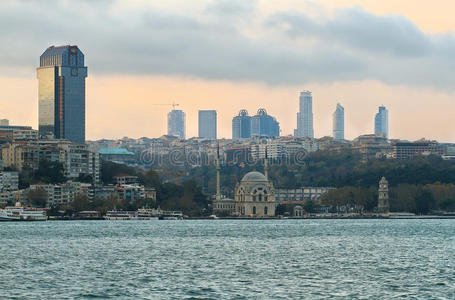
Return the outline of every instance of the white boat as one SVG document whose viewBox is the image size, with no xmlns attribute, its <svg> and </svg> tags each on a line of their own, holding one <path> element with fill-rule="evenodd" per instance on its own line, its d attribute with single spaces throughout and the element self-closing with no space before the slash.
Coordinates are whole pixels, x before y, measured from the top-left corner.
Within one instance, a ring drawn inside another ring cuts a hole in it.
<svg viewBox="0 0 455 300">
<path fill-rule="evenodd" d="M 182 220 L 183 218 L 183 213 L 179 211 L 162 211 L 162 214 L 160 214 L 159 219 L 160 220 Z"/>
<path fill-rule="evenodd" d="M 8 206 L 3 209 L 0 209 L 0 221 L 47 221 L 47 216 L 46 211 L 43 209 L 35 208 L 31 208 L 23 206 L 20 202 L 16 202 L 15 206 Z"/>
<path fill-rule="evenodd" d="M 151 209 L 141 208 L 143 209 L 138 209 L 138 210 L 135 215 L 134 219 L 137 220 L 158 220 L 158 216 L 157 211 L 156 209 Z"/>
<path fill-rule="evenodd" d="M 107 220 L 132 220 L 135 215 L 136 212 L 134 211 L 128 211 L 114 210 L 110 210 L 112 211 L 107 211 L 106 215 L 103 217 Z"/>
</svg>

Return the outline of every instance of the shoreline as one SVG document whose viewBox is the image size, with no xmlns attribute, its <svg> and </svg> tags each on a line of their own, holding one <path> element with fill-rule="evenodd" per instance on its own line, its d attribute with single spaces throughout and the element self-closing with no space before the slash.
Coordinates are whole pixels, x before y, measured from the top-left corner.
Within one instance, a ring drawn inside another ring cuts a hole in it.
<svg viewBox="0 0 455 300">
<path fill-rule="evenodd" d="M 286 217 L 282 218 L 278 217 L 262 218 L 238 217 L 220 217 L 216 218 L 204 217 L 191 217 L 185 218 L 182 220 L 319 220 L 317 219 L 326 220 L 344 220 L 342 219 L 350 220 L 373 219 L 390 220 L 417 219 L 421 220 L 440 219 L 455 219 L 455 216 L 424 215 L 424 216 L 362 216 L 323 216 L 319 217 L 315 216 L 307 217 Z M 83 218 L 79 219 L 63 218 L 51 218 L 46 221 L 110 221 L 103 218 Z M 129 221 L 155 221 L 153 220 L 126 220 Z"/>
</svg>

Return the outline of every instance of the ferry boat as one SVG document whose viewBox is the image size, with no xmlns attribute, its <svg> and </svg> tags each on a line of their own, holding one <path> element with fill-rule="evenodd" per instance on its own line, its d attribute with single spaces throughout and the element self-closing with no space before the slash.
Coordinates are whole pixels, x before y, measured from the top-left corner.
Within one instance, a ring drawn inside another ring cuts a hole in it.
<svg viewBox="0 0 455 300">
<path fill-rule="evenodd" d="M 183 213 L 178 211 L 163 211 L 163 213 L 159 216 L 159 220 L 182 220 L 183 218 Z"/>
<path fill-rule="evenodd" d="M 138 209 L 138 210 L 135 215 L 134 219 L 137 220 L 158 220 L 158 217 L 157 210 L 153 209 L 149 209 L 143 208 L 142 209 Z"/>
<path fill-rule="evenodd" d="M 110 210 L 112 211 L 107 211 L 106 215 L 103 217 L 107 220 L 132 220 L 135 215 L 136 212 L 134 211 L 128 211 L 114 210 Z"/>
<path fill-rule="evenodd" d="M 8 206 L 3 209 L 0 209 L 0 221 L 46 221 L 48 218 L 45 210 L 44 209 L 25 207 L 20 202 L 16 202 L 15 206 Z"/>
<path fill-rule="evenodd" d="M 183 213 L 178 211 L 164 211 L 160 209 L 149 209 L 143 208 L 136 211 L 132 211 L 112 210 L 108 211 L 104 217 L 107 220 L 166 220 L 179 220 L 183 219 Z"/>
</svg>

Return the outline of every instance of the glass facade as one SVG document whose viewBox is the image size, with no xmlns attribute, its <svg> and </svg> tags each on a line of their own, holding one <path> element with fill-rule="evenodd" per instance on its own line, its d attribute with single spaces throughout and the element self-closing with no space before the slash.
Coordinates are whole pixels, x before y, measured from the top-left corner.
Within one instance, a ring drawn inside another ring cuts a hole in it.
<svg viewBox="0 0 455 300">
<path fill-rule="evenodd" d="M 216 110 L 199 110 L 198 115 L 198 134 L 200 138 L 205 138 L 215 140 L 217 139 L 217 114 Z"/>
<path fill-rule="evenodd" d="M 168 135 L 177 136 L 183 138 L 185 138 L 185 121 L 186 117 L 185 113 L 181 110 L 172 110 L 172 111 L 168 113 Z"/>
<path fill-rule="evenodd" d="M 37 70 L 39 107 L 39 133 L 41 138 L 49 138 L 66 139 L 73 142 L 80 143 L 85 143 L 85 79 L 87 76 L 87 67 L 84 66 L 84 56 L 77 46 L 50 46 L 40 57 L 40 66 Z"/>
<path fill-rule="evenodd" d="M 238 115 L 233 118 L 232 123 L 232 138 L 250 138 L 251 136 L 251 118 L 246 110 L 241 110 Z"/>
<path fill-rule="evenodd" d="M 336 139 L 340 139 L 340 140 L 344 139 L 344 107 L 339 103 L 337 103 L 337 106 L 335 111 L 333 114 L 333 137 Z"/>
<path fill-rule="evenodd" d="M 388 138 L 388 111 L 385 106 L 380 106 L 378 112 L 375 116 L 375 134 L 383 137 Z"/>
<path fill-rule="evenodd" d="M 262 136 L 275 137 L 280 135 L 280 128 L 279 124 L 275 118 L 267 114 L 266 109 L 259 109 L 256 115 L 251 118 L 251 136 Z"/>
</svg>

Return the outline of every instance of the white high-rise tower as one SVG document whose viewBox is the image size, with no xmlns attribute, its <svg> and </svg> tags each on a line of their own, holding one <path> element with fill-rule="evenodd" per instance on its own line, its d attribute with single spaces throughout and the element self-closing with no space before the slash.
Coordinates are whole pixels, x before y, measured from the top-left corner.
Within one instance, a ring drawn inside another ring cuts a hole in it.
<svg viewBox="0 0 455 300">
<path fill-rule="evenodd" d="M 336 109 L 334 113 L 333 114 L 333 137 L 340 140 L 344 139 L 344 107 L 339 103 L 337 103 Z"/>
<path fill-rule="evenodd" d="M 295 134 L 298 137 L 307 137 L 314 138 L 313 120 L 312 103 L 312 92 L 304 90 L 300 94 L 299 112 L 297 114 L 297 128 Z"/>
</svg>

